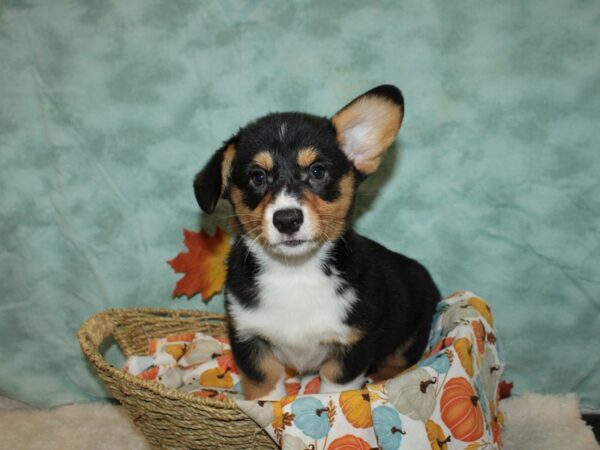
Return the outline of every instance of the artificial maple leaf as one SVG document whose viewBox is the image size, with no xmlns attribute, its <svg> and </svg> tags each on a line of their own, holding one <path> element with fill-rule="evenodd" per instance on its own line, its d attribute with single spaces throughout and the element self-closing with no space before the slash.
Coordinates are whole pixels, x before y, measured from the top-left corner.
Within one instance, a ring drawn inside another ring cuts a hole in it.
<svg viewBox="0 0 600 450">
<path fill-rule="evenodd" d="M 176 273 L 185 273 L 183 277 L 177 281 L 176 286 L 173 292 L 173 298 L 185 295 L 189 298 L 200 292 L 204 302 L 208 302 L 213 295 L 222 290 L 224 285 L 227 272 L 226 260 L 230 249 L 230 236 L 217 226 L 216 233 L 212 237 L 203 230 L 196 232 L 184 229 L 184 243 L 189 251 L 179 253 L 174 259 L 167 261 Z"/>
</svg>

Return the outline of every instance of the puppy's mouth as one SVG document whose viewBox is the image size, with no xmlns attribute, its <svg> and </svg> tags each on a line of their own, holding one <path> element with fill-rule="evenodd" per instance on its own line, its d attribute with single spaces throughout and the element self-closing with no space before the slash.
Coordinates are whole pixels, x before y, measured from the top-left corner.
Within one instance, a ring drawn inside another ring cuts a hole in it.
<svg viewBox="0 0 600 450">
<path fill-rule="evenodd" d="M 277 243 L 271 244 L 270 248 L 273 254 L 288 257 L 301 257 L 310 253 L 318 247 L 318 245 L 316 241 L 312 239 L 284 238 Z"/>
<path fill-rule="evenodd" d="M 305 243 L 310 242 L 309 240 L 295 239 L 289 239 L 276 244 L 279 246 L 289 247 L 290 248 L 297 247 Z"/>
</svg>

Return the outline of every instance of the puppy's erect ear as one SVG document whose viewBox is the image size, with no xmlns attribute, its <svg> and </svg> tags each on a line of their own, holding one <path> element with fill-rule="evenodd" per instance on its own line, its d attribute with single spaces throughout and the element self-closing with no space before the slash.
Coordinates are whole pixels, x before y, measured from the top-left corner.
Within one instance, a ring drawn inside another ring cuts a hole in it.
<svg viewBox="0 0 600 450">
<path fill-rule="evenodd" d="M 333 116 L 332 120 L 337 132 L 337 137 L 342 149 L 360 172 L 366 174 L 371 174 L 377 169 L 384 153 L 394 140 L 401 126 L 404 110 L 403 96 L 399 89 L 391 85 L 381 85 L 356 98 Z"/>
<path fill-rule="evenodd" d="M 202 210 L 209 214 L 213 212 L 220 197 L 226 192 L 233 159 L 235 155 L 235 147 L 233 143 L 227 143 L 214 154 L 204 168 L 195 176 L 194 187 L 195 195 L 198 203 Z"/>
</svg>

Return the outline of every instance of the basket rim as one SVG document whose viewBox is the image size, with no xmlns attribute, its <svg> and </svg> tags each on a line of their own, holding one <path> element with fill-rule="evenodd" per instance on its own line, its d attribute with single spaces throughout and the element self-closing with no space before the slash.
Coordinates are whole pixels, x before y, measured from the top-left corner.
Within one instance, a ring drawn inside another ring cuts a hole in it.
<svg viewBox="0 0 600 450">
<path fill-rule="evenodd" d="M 107 373 L 113 378 L 119 381 L 125 381 L 137 387 L 171 399 L 185 401 L 190 406 L 199 408 L 208 406 L 223 409 L 231 409 L 236 410 L 245 415 L 234 400 L 230 397 L 220 400 L 207 397 L 197 397 L 174 388 L 167 387 L 154 381 L 141 379 L 124 371 L 108 363 L 100 352 L 99 347 L 105 340 L 113 334 L 114 321 L 109 333 L 102 337 L 100 342 L 96 347 L 90 337 L 90 332 L 103 323 L 111 322 L 111 318 L 114 314 L 126 312 L 139 313 L 147 313 L 155 315 L 165 314 L 175 316 L 182 314 L 214 320 L 223 320 L 227 317 L 223 314 L 192 310 L 175 310 L 164 308 L 110 308 L 94 314 L 86 319 L 79 329 L 77 335 L 82 352 L 86 358 L 97 370 Z"/>
<path fill-rule="evenodd" d="M 97 315 L 112 315 L 116 313 L 142 313 L 156 315 L 161 315 L 163 314 L 172 316 L 185 315 L 203 317 L 211 319 L 225 320 L 227 316 L 223 313 L 215 313 L 201 310 L 183 309 L 177 309 L 153 307 L 112 307 L 95 313 L 87 319 L 83 324 Z"/>
</svg>

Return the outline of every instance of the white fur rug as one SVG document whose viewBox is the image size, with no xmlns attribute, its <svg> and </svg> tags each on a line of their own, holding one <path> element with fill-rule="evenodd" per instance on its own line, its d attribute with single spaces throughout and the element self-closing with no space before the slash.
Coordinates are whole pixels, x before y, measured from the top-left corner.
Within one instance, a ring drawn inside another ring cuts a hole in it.
<svg viewBox="0 0 600 450">
<path fill-rule="evenodd" d="M 120 407 L 106 404 L 93 404 L 71 405 L 49 410 L 37 410 L 8 399 L 0 398 L 0 448 L 25 450 L 29 449 L 64 450 L 76 449 L 137 450 L 146 450 L 150 448 L 141 435 Z M 506 450 L 595 450 L 600 449 L 590 428 L 580 419 L 578 399 L 573 394 L 562 397 L 528 394 L 523 396 L 511 398 L 502 402 L 506 417 L 504 437 Z"/>
</svg>

